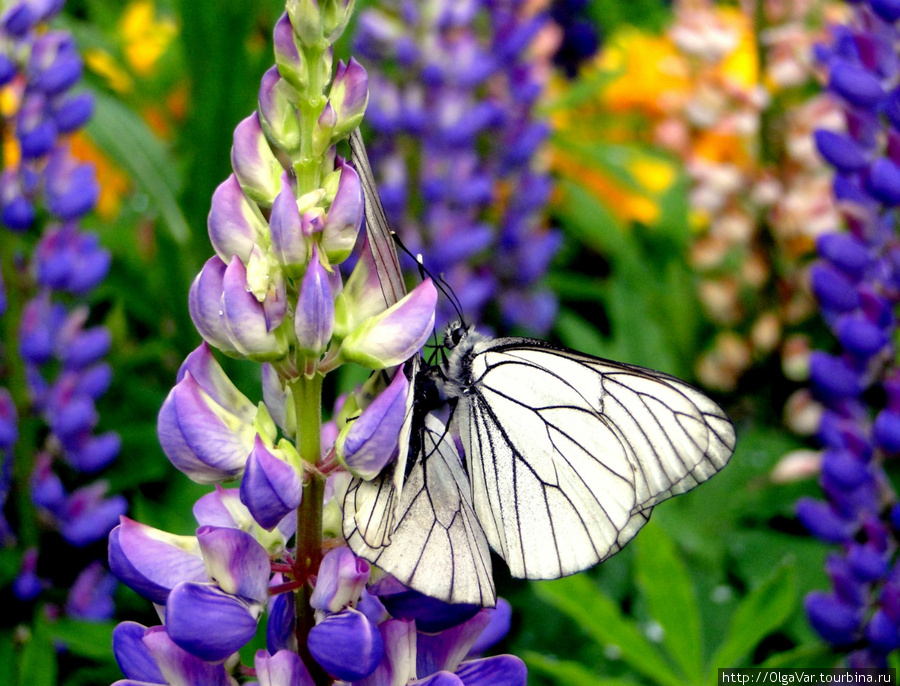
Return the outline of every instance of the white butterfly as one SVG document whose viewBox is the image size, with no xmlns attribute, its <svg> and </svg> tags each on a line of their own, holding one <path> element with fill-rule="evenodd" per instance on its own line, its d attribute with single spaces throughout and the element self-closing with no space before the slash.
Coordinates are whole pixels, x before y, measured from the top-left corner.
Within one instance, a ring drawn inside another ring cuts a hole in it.
<svg viewBox="0 0 900 686">
<path fill-rule="evenodd" d="M 343 532 L 351 549 L 413 589 L 450 603 L 495 604 L 489 546 L 505 560 L 514 577 L 547 580 L 579 572 L 617 553 L 648 520 L 653 506 L 710 478 L 729 461 L 735 445 L 734 428 L 725 413 L 704 394 L 672 376 L 636 366 L 609 361 L 528 338 L 488 338 L 469 328 L 455 325 L 445 335 L 446 362 L 423 372 L 414 362 L 411 376 L 417 384 L 436 379 L 452 409 L 449 432 L 418 397 L 406 420 L 411 434 L 408 464 L 388 468 L 373 481 L 352 480 L 344 499 Z M 465 458 L 464 469 L 454 439 L 459 438 Z"/>
</svg>

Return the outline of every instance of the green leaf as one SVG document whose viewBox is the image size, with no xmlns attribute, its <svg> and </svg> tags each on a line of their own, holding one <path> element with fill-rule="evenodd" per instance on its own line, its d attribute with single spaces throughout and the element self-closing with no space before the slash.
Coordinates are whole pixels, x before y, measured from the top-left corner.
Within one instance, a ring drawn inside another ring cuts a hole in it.
<svg viewBox="0 0 900 686">
<path fill-rule="evenodd" d="M 112 634 L 115 626 L 115 622 L 88 622 L 64 618 L 47 627 L 55 640 L 62 641 L 73 654 L 97 660 L 112 660 Z"/>
<path fill-rule="evenodd" d="M 615 645 L 621 652 L 621 658 L 637 671 L 658 683 L 668 686 L 684 686 L 684 680 L 661 655 L 655 646 L 642 635 L 634 621 L 624 616 L 618 606 L 601 592 L 585 575 L 576 575 L 562 579 L 535 584 L 535 591 L 538 596 L 574 620 L 579 627 L 600 645 Z"/>
<path fill-rule="evenodd" d="M 704 675 L 702 639 L 699 611 L 691 579 L 685 566 L 680 559 L 674 543 L 661 528 L 651 523 L 644 528 L 639 537 L 636 562 L 637 583 L 642 592 L 651 618 L 658 622 L 664 630 L 663 643 L 672 659 L 679 665 L 690 683 L 699 683 Z"/>
<path fill-rule="evenodd" d="M 561 661 L 549 656 L 529 651 L 521 655 L 531 673 L 535 673 L 549 678 L 565 686 L 637 686 L 637 682 L 630 680 L 611 677 L 603 677 L 590 670 L 580 663 L 572 661 Z"/>
<path fill-rule="evenodd" d="M 178 188 L 173 161 L 169 159 L 164 146 L 134 112 L 113 98 L 98 92 L 94 94 L 96 99 L 94 114 L 87 127 L 88 135 L 126 171 L 149 197 L 151 205 L 157 208 L 173 239 L 183 245 L 188 239 L 190 230 L 176 199 Z"/>
<path fill-rule="evenodd" d="M 748 594 L 740 603 L 731 619 L 730 626 L 723 641 L 716 651 L 709 664 L 708 683 L 712 684 L 717 682 L 717 668 L 739 667 L 739 662 L 752 652 L 759 642 L 783 623 L 792 613 L 797 601 L 797 591 L 793 564 L 782 564 L 766 581 Z"/>
<path fill-rule="evenodd" d="M 56 652 L 52 642 L 51 637 L 43 623 L 36 623 L 33 634 L 24 646 L 21 657 L 19 683 L 28 686 L 55 686 L 57 679 L 57 661 Z"/>
<path fill-rule="evenodd" d="M 790 650 L 775 654 L 769 657 L 759 666 L 769 668 L 829 668 L 837 666 L 839 659 L 830 648 L 822 644 L 802 645 Z"/>
<path fill-rule="evenodd" d="M 0 634 L 0 683 L 5 684 L 12 684 L 16 683 L 16 659 L 13 635 L 13 631 L 8 631 Z"/>
</svg>

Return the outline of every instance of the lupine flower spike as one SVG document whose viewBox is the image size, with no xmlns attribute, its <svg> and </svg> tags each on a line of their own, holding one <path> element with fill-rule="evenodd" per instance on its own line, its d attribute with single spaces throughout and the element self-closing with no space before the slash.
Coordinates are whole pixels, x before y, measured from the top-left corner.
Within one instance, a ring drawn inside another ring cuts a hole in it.
<svg viewBox="0 0 900 686">
<path fill-rule="evenodd" d="M 114 651 L 126 679 L 117 684 L 231 684 L 237 652 L 256 635 L 260 621 L 265 621 L 267 646 L 240 670 L 267 686 L 306 686 L 349 682 L 366 685 L 445 683 L 465 684 L 525 684 L 524 664 L 514 656 L 465 660 L 470 650 L 483 650 L 506 631 L 509 612 L 466 606 L 464 614 L 403 587 L 356 556 L 342 542 L 339 510 L 351 473 L 370 478 L 399 455 L 399 434 L 412 399 L 403 363 L 420 349 L 434 328 L 437 291 L 428 278 L 403 297 L 385 301 L 372 253 L 366 246 L 346 280 L 340 270 L 358 242 L 366 205 L 359 173 L 334 148 L 360 123 L 368 101 L 367 74 L 354 59 L 332 65 L 332 45 L 345 28 L 353 2 L 290 0 L 274 29 L 275 64 L 261 79 L 258 109 L 236 127 L 231 154 L 233 173 L 215 190 L 207 224 L 214 253 L 194 280 L 188 298 L 190 314 L 203 341 L 184 362 L 158 416 L 158 438 L 170 462 L 195 482 L 215 487 L 194 506 L 195 535 L 178 537 L 124 517 L 109 536 L 109 563 L 117 578 L 158 606 L 164 624 L 150 627 L 124 621 L 114 632 Z M 375 371 L 368 383 L 344 400 L 333 421 L 322 426 L 321 395 L 324 376 L 350 361 Z M 238 390 L 220 366 L 215 352 L 260 364 L 262 403 Z"/>
<path fill-rule="evenodd" d="M 885 667 L 888 654 L 900 646 L 900 563 L 896 533 L 900 528 L 899 500 L 883 468 L 883 461 L 900 452 L 900 374 L 896 362 L 896 307 L 900 299 L 900 251 L 895 228 L 895 208 L 900 200 L 900 169 L 896 145 L 900 131 L 896 10 L 881 2 L 853 4 L 847 23 L 834 27 L 831 44 L 819 47 L 818 56 L 828 73 L 828 91 L 844 111 L 845 131 L 818 130 L 814 136 L 819 152 L 835 169 L 833 191 L 844 216 L 846 231 L 825 233 L 816 241 L 819 258 L 811 273 L 811 282 L 824 320 L 840 343 L 838 352 L 814 351 L 810 359 L 812 392 L 824 407 L 817 434 L 823 446 L 820 481 L 826 500 L 802 499 L 797 506 L 798 517 L 816 537 L 841 547 L 827 558 L 826 569 L 834 587 L 828 591 L 812 591 L 804 602 L 810 623 L 827 642 L 851 652 L 845 657 L 850 667 Z"/>
<path fill-rule="evenodd" d="M 56 530 L 67 544 L 80 549 L 104 539 L 127 507 L 122 496 L 107 496 L 107 482 L 89 480 L 112 462 L 119 454 L 120 440 L 114 432 L 98 433 L 99 416 L 95 405 L 111 384 L 111 368 L 102 360 L 110 348 L 110 334 L 101 326 L 88 325 L 90 313 L 83 301 L 105 277 L 111 260 L 94 235 L 82 231 L 78 223 L 97 203 L 99 188 L 92 166 L 79 163 L 72 154 L 70 137 L 92 117 L 93 98 L 77 90 L 83 65 L 72 36 L 49 25 L 65 2 L 8 2 L 0 18 L 0 89 L 8 108 L 4 109 L 3 171 L 0 175 L 0 223 L 8 233 L 3 240 L 2 261 L 4 290 L 0 309 L 18 331 L 18 345 L 5 348 L 0 393 L 0 508 L 9 497 L 31 501 L 32 523 L 21 522 L 17 532 L 0 515 L 0 536 L 5 545 L 22 543 L 20 570 L 12 591 L 21 602 L 39 598 L 54 582 L 49 570 L 42 567 L 38 527 Z M 64 610 L 71 616 L 94 621 L 112 617 L 114 581 L 100 563 L 89 563 L 73 583 Z"/>
</svg>

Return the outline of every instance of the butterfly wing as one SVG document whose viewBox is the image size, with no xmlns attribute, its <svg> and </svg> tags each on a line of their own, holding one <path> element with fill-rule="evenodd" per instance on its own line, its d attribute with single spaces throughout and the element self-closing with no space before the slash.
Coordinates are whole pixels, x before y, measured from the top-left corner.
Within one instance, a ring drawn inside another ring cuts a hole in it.
<svg viewBox="0 0 900 686">
<path fill-rule="evenodd" d="M 353 479 L 344 498 L 343 533 L 353 552 L 397 578 L 403 584 L 426 595 L 452 603 L 471 603 L 493 607 L 495 598 L 488 543 L 471 503 L 469 483 L 452 440 L 439 420 L 427 415 L 422 433 L 421 449 L 398 497 L 390 470 L 369 481 Z"/>
<path fill-rule="evenodd" d="M 505 558 L 514 576 L 528 578 L 557 578 L 585 569 L 617 552 L 645 524 L 654 505 L 709 478 L 726 464 L 736 443 L 733 427 L 724 412 L 709 398 L 682 381 L 662 373 L 589 356 L 530 339 L 508 338 L 478 341 L 470 351 L 461 383 L 468 391 L 459 394 L 455 419 L 466 454 L 475 510 L 492 547 Z"/>
</svg>

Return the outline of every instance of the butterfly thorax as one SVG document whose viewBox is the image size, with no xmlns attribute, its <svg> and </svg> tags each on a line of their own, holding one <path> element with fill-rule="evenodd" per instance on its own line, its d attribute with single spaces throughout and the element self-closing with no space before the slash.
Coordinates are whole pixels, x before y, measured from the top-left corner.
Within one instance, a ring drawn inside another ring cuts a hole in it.
<svg viewBox="0 0 900 686">
<path fill-rule="evenodd" d="M 443 386 L 442 390 L 448 398 L 457 398 L 465 396 L 470 393 L 474 381 L 472 373 L 472 362 L 475 356 L 475 347 L 480 343 L 490 339 L 474 330 L 474 326 L 464 326 L 458 323 L 449 325 L 444 340 L 445 349 L 450 355 L 442 366 Z"/>
</svg>

